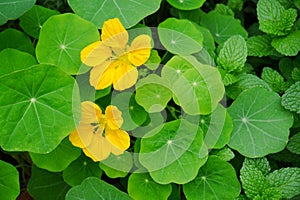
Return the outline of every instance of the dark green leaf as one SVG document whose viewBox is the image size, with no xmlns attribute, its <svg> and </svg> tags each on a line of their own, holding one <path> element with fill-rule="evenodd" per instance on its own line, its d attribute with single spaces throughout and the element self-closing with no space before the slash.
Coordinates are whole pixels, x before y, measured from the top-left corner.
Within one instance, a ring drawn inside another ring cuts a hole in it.
<svg viewBox="0 0 300 200">
<path fill-rule="evenodd" d="M 299 81 L 289 87 L 289 88 L 282 97 L 282 101 L 281 103 L 283 107 L 291 111 L 294 111 L 298 113 L 299 115 L 300 111 L 300 100 L 299 102 L 300 96 L 300 81 Z"/>
</svg>

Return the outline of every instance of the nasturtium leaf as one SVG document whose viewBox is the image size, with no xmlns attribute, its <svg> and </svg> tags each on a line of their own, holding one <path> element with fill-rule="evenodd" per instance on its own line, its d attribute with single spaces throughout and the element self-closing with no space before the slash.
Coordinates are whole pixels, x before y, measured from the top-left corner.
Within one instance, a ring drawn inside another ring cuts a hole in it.
<svg viewBox="0 0 300 200">
<path fill-rule="evenodd" d="M 300 154 L 300 133 L 296 133 L 298 134 L 293 135 L 290 139 L 287 146 L 287 149 L 291 152 L 296 154 Z"/>
<path fill-rule="evenodd" d="M 284 168 L 277 170 L 274 171 L 267 176 L 267 179 L 271 186 L 276 187 L 280 189 L 282 193 L 282 197 L 285 198 L 289 199 L 295 196 L 300 194 L 300 189 L 299 191 L 300 185 L 300 168 L 299 168 L 293 167 L 295 168 Z"/>
<path fill-rule="evenodd" d="M 187 199 L 187 200 L 210 199 L 232 199 L 238 196 L 241 189 L 240 184 L 236 176 L 236 173 L 233 167 L 227 162 L 222 160 L 216 156 L 210 156 L 204 166 L 201 167 L 196 178 L 192 181 L 184 185 L 183 186 L 183 191 Z"/>
<path fill-rule="evenodd" d="M 217 106 L 219 101 L 223 98 L 225 90 L 220 74 L 217 68 L 206 65 L 200 63 L 192 56 L 186 56 L 181 58 L 185 59 L 186 66 L 191 66 L 192 64 L 193 68 L 187 70 L 171 85 L 172 87 L 173 96 L 175 103 L 181 106 L 184 112 L 191 115 L 200 114 L 210 114 Z M 173 69 L 174 72 L 169 75 L 165 75 L 162 77 L 170 76 L 173 78 L 174 74 L 179 72 L 177 70 Z"/>
<path fill-rule="evenodd" d="M 0 33 L 0 51 L 7 48 L 11 48 L 26 52 L 32 55 L 34 55 L 34 49 L 33 44 L 28 36 L 24 33 L 15 29 L 11 28 L 8 28 L 6 29 Z"/>
<path fill-rule="evenodd" d="M 133 0 L 123 1 L 117 1 L 95 0 L 91 0 L 87 2 L 80 0 L 68 0 L 69 5 L 76 14 L 87 20 L 92 22 L 100 29 L 102 28 L 104 21 L 113 18 L 119 18 L 121 22 L 125 28 L 129 28 L 135 25 L 145 17 L 152 14 L 158 10 L 160 6 L 161 0 L 141 0 L 137 1 Z"/>
<path fill-rule="evenodd" d="M 163 110 L 172 97 L 172 92 L 169 87 L 165 80 L 155 74 L 151 74 L 145 78 L 139 80 L 139 81 L 136 85 L 136 94 L 135 98 L 137 103 L 143 107 L 146 111 L 151 113 L 154 112 L 159 112 Z"/>
<path fill-rule="evenodd" d="M 247 43 L 248 56 L 256 56 L 260 57 L 267 56 L 271 56 L 273 55 L 278 56 L 280 55 L 271 44 L 273 38 L 269 35 L 256 35 L 258 36 L 249 37 L 246 43 Z"/>
<path fill-rule="evenodd" d="M 80 53 L 82 49 L 91 43 L 99 40 L 99 34 L 98 30 L 94 24 L 85 20 L 74 14 L 66 13 L 67 14 L 56 15 L 51 17 L 44 23 L 42 29 L 41 27 L 39 38 L 36 49 L 36 54 L 37 58 L 40 63 L 51 64 L 55 65 L 60 68 L 64 71 L 69 74 L 78 74 L 82 73 L 87 72 L 90 68 L 81 63 L 80 57 Z"/>
<path fill-rule="evenodd" d="M 196 176 L 200 167 L 206 162 L 208 152 L 206 147 L 203 142 L 203 132 L 199 126 L 189 122 L 184 119 L 164 123 L 166 124 L 159 126 L 146 134 L 146 135 L 141 141 L 141 145 L 139 157 L 140 163 L 147 168 L 154 181 L 161 184 L 167 184 L 172 182 L 180 184 L 186 183 L 194 179 Z"/>
<path fill-rule="evenodd" d="M 264 81 L 269 84 L 270 88 L 275 92 L 276 92 L 280 93 L 285 91 L 286 90 L 288 86 L 286 82 L 285 82 L 283 77 L 282 77 L 280 73 L 273 69 L 269 67 L 264 67 L 261 76 Z"/>
<path fill-rule="evenodd" d="M 192 54 L 197 60 L 199 62 L 203 64 L 212 66 L 216 66 L 215 60 L 216 54 L 215 55 L 214 51 L 208 52 L 204 47 L 201 51 L 194 54 Z"/>
<path fill-rule="evenodd" d="M 201 25 L 209 29 L 213 36 L 216 42 L 216 43 L 220 44 L 224 42 L 229 38 L 234 35 L 240 35 L 244 38 L 247 38 L 247 31 L 244 29 L 239 20 L 235 19 L 231 16 L 222 15 L 216 12 L 211 12 L 206 15 L 203 15 L 201 21 Z"/>
<path fill-rule="evenodd" d="M 32 168 L 31 176 L 29 180 L 28 187 L 28 191 L 31 196 L 35 199 L 44 200 L 63 200 L 65 199 L 65 195 L 70 188 L 70 186 L 64 182 L 62 177 L 60 173 L 56 173 L 50 172 L 46 170 L 41 169 L 33 165 Z"/>
<path fill-rule="evenodd" d="M 5 23 L 9 20 L 14 20 L 21 16 L 27 11 L 32 8 L 35 3 L 36 0 L 4 0 L 6 1 L 1 1 L 0 6 L 0 25 L 6 24 Z"/>
<path fill-rule="evenodd" d="M 59 12 L 54 10 L 49 9 L 38 5 L 34 5 L 32 9 L 31 9 L 22 16 L 20 18 L 20 25 L 23 30 L 29 35 L 37 39 L 39 35 L 40 29 L 41 29 L 44 22 L 51 16 L 59 14 Z"/>
<path fill-rule="evenodd" d="M 80 149 L 73 146 L 70 142 L 67 136 L 59 145 L 56 149 L 47 154 L 42 154 L 30 153 L 30 156 L 34 164 L 38 167 L 53 172 L 59 172 L 63 170 L 73 161 L 77 159 L 80 155 Z"/>
<path fill-rule="evenodd" d="M 100 168 L 104 171 L 107 176 L 111 178 L 125 177 L 130 171 L 133 166 L 133 161 L 131 153 L 130 153 L 126 151 L 124 153 L 116 156 L 117 155 L 110 154 L 110 156 L 106 159 L 100 162 L 99 164 Z"/>
<path fill-rule="evenodd" d="M 233 159 L 235 156 L 234 152 L 228 147 L 226 146 L 221 149 L 212 149 L 209 153 L 209 155 L 214 155 L 225 161 L 229 161 Z"/>
<path fill-rule="evenodd" d="M 100 178 L 102 174 L 102 171 L 98 163 L 93 162 L 92 160 L 83 154 L 79 157 L 79 158 L 72 162 L 62 173 L 64 181 L 70 185 L 73 186 L 79 185 L 85 178 L 90 177 L 96 177 Z"/>
<path fill-rule="evenodd" d="M 206 28 L 198 25 L 199 24 L 194 24 L 195 27 L 202 33 L 203 37 L 203 48 L 207 50 L 207 51 L 210 55 L 214 55 L 215 54 L 214 51 L 216 47 L 215 44 L 214 39 L 210 31 Z M 203 64 L 205 64 L 204 62 Z"/>
<path fill-rule="evenodd" d="M 122 192 L 113 186 L 103 181 L 98 178 L 93 177 L 89 177 L 84 180 L 81 184 L 81 185 L 76 186 L 69 190 L 66 196 L 66 200 L 76 200 L 80 199 L 89 200 L 114 200 L 118 199 L 127 200 L 131 200 L 131 199 L 126 193 Z"/>
<path fill-rule="evenodd" d="M 155 70 L 159 67 L 161 60 L 160 56 L 159 55 L 157 50 L 151 50 L 151 53 L 149 58 L 145 64 L 144 64 L 147 68 L 151 70 Z"/>
<path fill-rule="evenodd" d="M 197 23 L 195 24 L 199 24 L 203 15 L 207 14 L 206 13 L 200 9 L 195 9 L 193 10 L 186 11 L 182 10 L 179 10 L 178 12 L 180 19 L 187 19 L 191 21 Z"/>
<path fill-rule="evenodd" d="M 62 140 L 74 130 L 79 122 L 80 114 L 80 103 L 78 87 L 74 79 L 63 72 L 59 69 L 53 66 L 40 64 L 41 65 L 34 65 L 29 68 L 24 65 L 24 70 L 20 69 L 16 70 L 13 67 L 10 71 L 6 69 L 12 66 L 6 65 L 2 69 L 8 73 L 0 75 L 0 126 L 3 128 L 0 134 L 0 143 L 3 149 L 10 151 L 27 151 L 41 154 L 50 152 L 56 148 Z"/>
<path fill-rule="evenodd" d="M 288 142 L 289 130 L 293 124 L 293 115 L 288 111 L 283 108 L 280 104 L 280 96 L 276 93 L 268 91 L 262 88 L 252 88 L 241 93 L 228 109 L 228 111 L 233 121 L 233 130 L 229 144 L 230 147 L 236 150 L 243 155 L 247 157 L 260 157 L 283 150 L 287 143 Z M 241 141 L 249 141 L 245 143 L 241 143 Z"/>
<path fill-rule="evenodd" d="M 296 56 L 300 50 L 300 30 L 298 30 L 288 34 L 287 36 L 283 37 L 277 37 L 272 40 L 272 46 L 280 53 L 287 56 Z"/>
<path fill-rule="evenodd" d="M 285 93 L 282 97 L 282 101 L 281 103 L 284 108 L 290 110 L 290 111 L 294 111 L 300 114 L 300 100 L 299 102 L 300 94 L 300 81 L 292 85 L 287 89 Z"/>
<path fill-rule="evenodd" d="M 0 169 L 1 167 L 0 176 L 0 199 L 5 200 L 9 200 L 16 199 L 20 192 L 19 174 L 16 168 L 10 164 L 0 160 Z"/>
<path fill-rule="evenodd" d="M 170 195 L 172 191 L 172 187 L 171 184 L 162 185 L 157 183 L 146 173 L 134 173 L 129 176 L 128 183 L 128 192 L 129 196 L 130 196 L 136 200 L 143 200 L 147 197 L 147 200 L 167 200 Z"/>
<path fill-rule="evenodd" d="M 166 1 L 174 7 L 180 10 L 191 10 L 199 8 L 203 5 L 206 0 L 196 0 L 198 1 L 192 0 L 168 0 Z"/>
<path fill-rule="evenodd" d="M 198 52 L 202 49 L 203 45 L 203 36 L 201 32 L 195 26 L 191 21 L 184 19 L 169 18 L 158 25 L 158 34 L 161 42 L 164 47 L 170 52 L 174 54 L 185 55 L 187 55 Z"/>
<path fill-rule="evenodd" d="M 242 36 L 238 35 L 234 35 L 229 38 L 223 45 L 218 56 L 217 62 L 222 68 L 228 72 L 234 72 L 232 71 L 238 72 L 242 70 L 246 61 L 247 55 L 247 49 L 246 42 Z"/>
<path fill-rule="evenodd" d="M 276 35 L 279 36 L 286 35 L 291 29 L 296 19 L 297 15 L 297 10 L 295 9 L 289 8 L 291 9 L 285 9 L 283 5 L 277 0 L 259 0 L 257 6 L 257 12 L 259 23 L 259 29 L 264 32 L 270 34 Z"/>
</svg>

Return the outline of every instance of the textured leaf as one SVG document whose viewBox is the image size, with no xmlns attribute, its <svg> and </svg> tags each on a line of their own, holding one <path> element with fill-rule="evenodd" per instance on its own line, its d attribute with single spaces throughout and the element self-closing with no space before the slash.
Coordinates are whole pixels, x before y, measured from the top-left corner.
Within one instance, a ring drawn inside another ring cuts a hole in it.
<svg viewBox="0 0 300 200">
<path fill-rule="evenodd" d="M 292 72 L 292 79 L 297 82 L 298 81 L 300 81 L 300 68 L 294 68 Z"/>
<path fill-rule="evenodd" d="M 244 1 L 242 0 L 228 0 L 227 4 L 229 8 L 230 7 L 232 10 L 237 11 L 241 11 L 243 7 Z"/>
<path fill-rule="evenodd" d="M 296 133 L 298 134 L 293 135 L 290 139 L 287 146 L 287 149 L 293 153 L 298 154 L 300 154 L 300 133 Z"/>
<path fill-rule="evenodd" d="M 264 67 L 261 76 L 264 81 L 268 84 L 269 84 L 270 88 L 275 92 L 281 93 L 282 92 L 286 90 L 286 84 L 283 77 L 275 70 L 271 68 L 267 67 Z"/>
<path fill-rule="evenodd" d="M 223 15 L 226 15 L 234 17 L 234 12 L 227 6 L 223 4 L 216 4 L 214 11 L 219 13 Z"/>
<path fill-rule="evenodd" d="M 19 174 L 16 168 L 12 165 L 1 160 L 0 161 L 0 169 L 1 167 L 0 176 L 0 199 L 5 200 L 11 200 L 16 199 L 20 192 Z"/>
<path fill-rule="evenodd" d="M 225 161 L 229 161 L 233 159 L 235 156 L 234 152 L 228 147 L 226 146 L 221 149 L 212 149 L 214 150 L 210 151 L 210 155 L 214 155 Z"/>
<path fill-rule="evenodd" d="M 284 37 L 273 38 L 271 45 L 280 53 L 287 56 L 295 56 L 300 50 L 300 30 L 299 30 L 292 32 Z"/>
<path fill-rule="evenodd" d="M 257 170 L 261 171 L 264 176 L 268 174 L 271 170 L 271 168 L 268 161 L 265 157 L 261 157 L 263 158 L 257 158 L 253 159 L 245 158 L 244 163 L 243 161 L 243 166 L 257 169 Z"/>
<path fill-rule="evenodd" d="M 296 19 L 297 15 L 297 11 L 294 9 L 288 9 L 286 10 L 283 5 L 282 6 L 278 0 L 259 0 L 258 4 L 257 5 L 257 12 L 259 23 L 259 29 L 265 32 L 266 33 L 280 36 L 285 35 L 290 31 Z"/>
<path fill-rule="evenodd" d="M 247 41 L 248 56 L 256 56 L 261 57 L 265 56 L 280 55 L 271 44 L 273 38 L 268 35 L 259 35 L 257 36 L 249 37 Z"/>
<path fill-rule="evenodd" d="M 180 10 L 191 10 L 199 8 L 203 5 L 206 0 L 196 0 L 198 1 L 190 0 L 167 0 L 169 4 L 170 4 L 174 7 Z"/>
<path fill-rule="evenodd" d="M 161 0 L 143 0 L 135 1 L 137 0 L 118 1 L 112 0 L 114 1 L 108 0 L 110 1 L 104 0 L 91 0 L 87 1 L 77 0 L 68 0 L 69 5 L 76 14 L 87 20 L 92 22 L 100 29 L 102 28 L 104 21 L 113 18 L 119 18 L 121 22 L 125 28 L 129 28 L 135 25 L 145 17 L 157 11 L 160 6 Z"/>
<path fill-rule="evenodd" d="M 298 113 L 299 115 L 300 111 L 300 100 L 299 102 L 300 96 L 300 81 L 298 82 L 297 82 L 291 86 L 289 88 L 282 97 L 282 101 L 281 103 L 283 107 L 291 111 L 294 111 Z"/>
</svg>

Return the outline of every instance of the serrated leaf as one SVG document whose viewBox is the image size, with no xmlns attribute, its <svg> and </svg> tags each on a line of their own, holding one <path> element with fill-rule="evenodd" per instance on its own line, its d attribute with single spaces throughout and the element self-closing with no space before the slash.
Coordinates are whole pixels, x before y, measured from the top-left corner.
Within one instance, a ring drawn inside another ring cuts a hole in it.
<svg viewBox="0 0 300 200">
<path fill-rule="evenodd" d="M 271 44 L 273 38 L 268 35 L 259 35 L 257 36 L 249 37 L 247 41 L 248 56 L 259 56 L 257 57 L 270 56 L 274 55 L 276 56 L 280 55 Z"/>
<path fill-rule="evenodd" d="M 174 7 L 180 10 L 191 10 L 199 8 L 203 5 L 206 0 L 200 0 L 196 1 L 192 0 L 168 0 L 166 1 Z"/>
<path fill-rule="evenodd" d="M 300 111 L 300 103 L 299 98 L 300 100 L 300 81 L 299 81 L 289 87 L 289 89 L 287 89 L 285 93 L 282 97 L 282 101 L 281 103 L 284 108 L 290 110 L 290 111 L 294 111 L 298 113 L 299 115 Z"/>
<path fill-rule="evenodd" d="M 242 0 L 228 0 L 227 4 L 229 8 L 230 7 L 232 10 L 237 11 L 241 11 L 243 7 L 244 1 Z"/>
<path fill-rule="evenodd" d="M 273 91 L 279 93 L 283 92 L 286 88 L 285 87 L 286 84 L 283 77 L 275 70 L 271 68 L 267 67 L 264 67 L 261 76 L 264 81 L 270 86 Z"/>
<path fill-rule="evenodd" d="M 282 193 L 280 189 L 275 187 L 269 187 L 271 188 L 266 188 L 263 192 L 262 190 L 262 194 L 260 194 L 254 197 L 253 200 L 264 200 L 268 199 L 273 200 L 281 200 L 282 198 Z"/>
<path fill-rule="evenodd" d="M 289 140 L 287 147 L 287 149 L 291 152 L 296 154 L 300 154 L 300 133 L 296 133 L 298 134 L 293 135 Z"/>
<path fill-rule="evenodd" d="M 227 6 L 223 4 L 216 4 L 214 11 L 219 13 L 223 15 L 226 15 L 234 17 L 234 12 Z"/>
<path fill-rule="evenodd" d="M 257 5 L 257 12 L 259 23 L 259 29 L 265 32 L 266 33 L 275 35 L 279 36 L 286 35 L 291 29 L 296 19 L 297 15 L 297 11 L 294 9 L 285 9 L 283 5 L 282 6 L 278 0 L 259 0 L 258 4 Z"/>
<path fill-rule="evenodd" d="M 244 163 L 243 161 L 243 166 L 257 169 L 257 170 L 261 171 L 264 176 L 268 174 L 271 170 L 270 164 L 269 163 L 267 159 L 268 158 L 263 157 L 261 158 L 254 158 L 256 159 L 245 158 Z"/>
<path fill-rule="evenodd" d="M 19 178 L 19 174 L 16 168 L 12 165 L 1 160 L 0 161 L 0 169 L 1 167 L 0 176 L 0 199 L 5 200 L 11 200 L 16 199 L 20 192 L 20 185 Z"/>
<path fill-rule="evenodd" d="M 300 185 L 300 168 L 281 168 L 283 169 L 276 170 L 271 173 L 267 176 L 267 180 L 268 180 L 270 185 L 274 187 L 278 187 L 282 192 L 283 196 L 283 198 L 287 198 L 289 199 L 299 194 L 300 194 L 300 189 L 299 191 Z"/>
<path fill-rule="evenodd" d="M 243 37 L 239 35 L 234 35 L 236 36 L 231 36 L 224 44 L 218 56 L 217 62 L 222 68 L 228 72 L 234 72 L 232 71 L 238 72 L 242 70 L 246 61 L 247 55 L 247 47 L 246 42 Z"/>
<path fill-rule="evenodd" d="M 284 37 L 278 37 L 273 39 L 271 45 L 280 53 L 287 56 L 296 56 L 300 50 L 300 30 L 299 30 L 292 32 Z"/>
<path fill-rule="evenodd" d="M 292 72 L 292 78 L 295 82 L 300 81 L 300 68 L 294 68 Z"/>
<path fill-rule="evenodd" d="M 225 161 L 229 161 L 233 159 L 235 156 L 234 152 L 228 147 L 226 146 L 221 149 L 214 149 L 208 154 L 213 155 L 214 155 Z"/>
</svg>

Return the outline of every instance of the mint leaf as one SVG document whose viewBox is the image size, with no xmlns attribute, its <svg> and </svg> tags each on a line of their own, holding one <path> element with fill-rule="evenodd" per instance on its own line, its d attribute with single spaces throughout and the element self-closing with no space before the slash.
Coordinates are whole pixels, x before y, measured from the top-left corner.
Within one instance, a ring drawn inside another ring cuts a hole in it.
<svg viewBox="0 0 300 200">
<path fill-rule="evenodd" d="M 296 154 L 300 154 L 300 133 L 296 133 L 298 134 L 293 135 L 290 139 L 287 146 L 287 149 L 291 152 Z"/>
<path fill-rule="evenodd" d="M 297 82 L 298 81 L 300 81 L 300 68 L 294 68 L 292 72 L 292 79 Z"/>
<path fill-rule="evenodd" d="M 241 11 L 243 7 L 244 1 L 242 0 L 228 0 L 227 6 L 233 10 L 236 11 Z"/>
<path fill-rule="evenodd" d="M 286 35 L 291 29 L 296 19 L 297 15 L 297 11 L 294 9 L 286 9 L 281 5 L 279 1 L 275 0 L 260 0 L 257 5 L 257 12 L 259 23 L 259 29 L 264 32 L 266 33 L 275 35 L 280 36 Z"/>
<path fill-rule="evenodd" d="M 248 38 L 247 42 L 248 56 L 259 56 L 257 57 L 269 56 L 273 55 L 278 56 L 280 55 L 271 44 L 273 38 L 268 35 L 257 35 L 259 36 L 255 36 Z"/>
<path fill-rule="evenodd" d="M 294 68 L 294 64 L 293 60 L 287 57 L 283 57 L 285 58 L 280 59 L 279 64 L 279 69 L 282 75 L 288 80 L 292 78 L 292 72 Z"/>
<path fill-rule="evenodd" d="M 283 77 L 277 71 L 273 69 L 268 67 L 264 67 L 263 70 L 262 75 L 262 79 L 267 83 L 268 83 L 271 88 L 274 92 L 278 92 L 279 93 L 283 92 L 288 88 L 288 84 L 286 83 L 285 82 Z"/>
<path fill-rule="evenodd" d="M 265 199 L 272 200 L 281 200 L 282 198 L 282 194 L 281 190 L 275 187 L 270 187 L 272 188 L 268 188 L 263 191 L 261 195 L 257 195 L 253 200 L 267 200 Z"/>
<path fill-rule="evenodd" d="M 255 168 L 260 171 L 261 171 L 263 175 L 265 175 L 269 173 L 271 169 L 268 161 L 265 157 L 261 157 L 263 158 L 258 158 L 252 159 L 246 158 L 244 161 L 243 165 L 248 167 Z"/>
<path fill-rule="evenodd" d="M 228 72 L 239 71 L 241 71 L 246 61 L 247 55 L 247 46 L 245 41 L 243 37 L 239 35 L 237 35 L 230 37 L 224 44 L 224 45 L 220 51 L 217 61 L 218 63 L 222 68 Z"/>
<path fill-rule="evenodd" d="M 300 168 L 281 168 L 283 169 L 276 170 L 271 173 L 267 176 L 267 179 L 270 185 L 274 187 L 279 187 L 277 188 L 281 189 L 283 198 L 291 198 L 299 194 L 300 194 L 300 189 L 299 191 L 300 185 Z"/>
<path fill-rule="evenodd" d="M 221 149 L 212 149 L 212 152 L 211 150 L 210 155 L 215 155 L 225 161 L 229 161 L 233 159 L 235 156 L 234 152 L 228 147 L 226 146 Z"/>
<path fill-rule="evenodd" d="M 226 86 L 236 83 L 238 81 L 237 77 L 233 74 L 226 73 L 222 78 L 224 85 Z"/>
<path fill-rule="evenodd" d="M 223 4 L 216 4 L 214 11 L 215 11 L 223 15 L 226 15 L 234 17 L 234 12 L 227 6 Z"/>
<path fill-rule="evenodd" d="M 300 111 L 300 100 L 299 102 L 300 96 L 300 81 L 298 82 L 297 82 L 291 86 L 290 87 L 285 93 L 282 97 L 282 101 L 281 103 L 284 108 L 290 110 L 290 111 L 294 111 L 298 113 L 299 115 Z"/>
<path fill-rule="evenodd" d="M 271 44 L 278 52 L 287 56 L 293 56 L 297 55 L 300 50 L 300 30 L 292 32 L 285 37 L 281 37 L 275 38 L 273 39 Z"/>
</svg>

